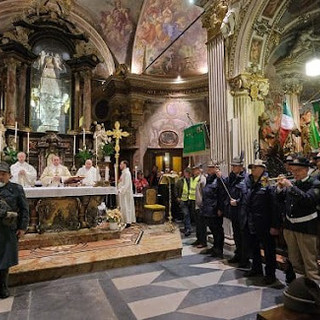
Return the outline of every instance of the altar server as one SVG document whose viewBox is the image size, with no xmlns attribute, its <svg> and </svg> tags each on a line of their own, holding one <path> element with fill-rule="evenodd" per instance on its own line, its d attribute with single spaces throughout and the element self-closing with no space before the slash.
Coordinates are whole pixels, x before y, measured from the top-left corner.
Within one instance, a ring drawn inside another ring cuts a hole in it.
<svg viewBox="0 0 320 320">
<path fill-rule="evenodd" d="M 52 164 L 46 167 L 43 172 L 40 178 L 41 181 L 43 186 L 59 186 L 63 184 L 65 180 L 67 180 L 71 175 L 69 171 L 65 166 L 61 165 L 61 162 L 60 157 L 56 155 L 52 157 Z"/>
<path fill-rule="evenodd" d="M 118 188 L 119 198 L 120 210 L 122 214 L 123 219 L 126 224 L 126 227 L 130 227 L 131 223 L 136 221 L 134 201 L 132 183 L 132 179 L 130 171 L 128 167 L 128 161 L 125 160 L 120 162 L 120 168 L 122 172 L 119 181 Z"/>
<path fill-rule="evenodd" d="M 34 167 L 26 162 L 26 154 L 23 152 L 19 152 L 17 155 L 18 161 L 10 167 L 11 177 L 10 181 L 22 185 L 23 187 L 27 187 L 34 186 L 37 177 L 37 173 Z"/>
<path fill-rule="evenodd" d="M 78 176 L 82 176 L 86 177 L 82 180 L 82 184 L 85 185 L 89 186 L 93 186 L 96 182 L 101 180 L 101 177 L 98 171 L 92 164 L 92 160 L 88 159 L 87 159 L 84 166 L 82 167 L 78 170 L 76 175 Z"/>
</svg>

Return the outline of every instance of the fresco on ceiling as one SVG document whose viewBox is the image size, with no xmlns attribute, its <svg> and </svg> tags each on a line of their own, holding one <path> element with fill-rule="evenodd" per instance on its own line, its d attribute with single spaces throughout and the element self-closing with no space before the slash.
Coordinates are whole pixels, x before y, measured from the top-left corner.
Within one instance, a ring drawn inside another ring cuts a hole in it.
<svg viewBox="0 0 320 320">
<path fill-rule="evenodd" d="M 262 46 L 263 43 L 261 39 L 253 39 L 251 44 L 250 55 L 250 62 L 254 63 L 255 64 L 259 64 L 261 54 Z"/>
<path fill-rule="evenodd" d="M 266 7 L 265 8 L 262 15 L 269 18 L 272 18 L 277 10 L 279 8 L 280 4 L 283 0 L 270 0 Z"/>
<path fill-rule="evenodd" d="M 187 76 L 205 73 L 207 65 L 206 44 L 206 31 L 202 27 L 200 19 L 173 45 L 158 59 L 157 58 L 201 13 L 201 9 L 195 6 L 190 4 L 188 0 L 180 0 L 176 1 L 170 0 L 147 0 L 137 30 L 133 53 L 133 58 L 132 71 L 136 73 L 141 73 L 147 68 L 147 73 L 168 76 Z"/>
<path fill-rule="evenodd" d="M 133 1 L 127 0 L 78 0 L 79 4 L 91 11 L 93 15 L 98 15 L 98 22 L 101 28 L 102 32 L 101 36 L 103 37 L 116 59 L 120 63 L 125 63 L 129 65 L 131 56 L 131 51 L 129 47 L 132 43 L 143 0 L 137 0 Z M 90 7 L 87 7 L 89 3 Z"/>
</svg>

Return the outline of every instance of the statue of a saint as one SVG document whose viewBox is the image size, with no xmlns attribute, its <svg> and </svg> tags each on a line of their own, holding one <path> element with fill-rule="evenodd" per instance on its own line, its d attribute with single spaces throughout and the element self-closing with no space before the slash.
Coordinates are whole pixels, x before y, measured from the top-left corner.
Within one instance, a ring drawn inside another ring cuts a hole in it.
<svg viewBox="0 0 320 320">
<path fill-rule="evenodd" d="M 1 153 L 6 146 L 5 137 L 5 135 L 6 129 L 3 123 L 3 117 L 0 117 L 0 151 Z"/>
<path fill-rule="evenodd" d="M 110 142 L 110 138 L 107 136 L 103 122 L 102 124 L 96 123 L 95 126 L 95 131 L 93 136 L 94 140 L 94 150 L 97 151 L 98 160 L 102 158 L 102 152 L 101 150 L 104 144 Z"/>
</svg>

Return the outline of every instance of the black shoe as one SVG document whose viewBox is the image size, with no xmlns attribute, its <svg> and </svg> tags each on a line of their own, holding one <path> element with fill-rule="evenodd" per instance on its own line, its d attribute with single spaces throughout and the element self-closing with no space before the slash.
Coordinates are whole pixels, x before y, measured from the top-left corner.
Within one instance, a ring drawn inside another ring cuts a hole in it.
<svg viewBox="0 0 320 320">
<path fill-rule="evenodd" d="M 205 249 L 199 252 L 201 254 L 212 254 L 213 252 L 213 248 L 208 248 L 206 249 Z"/>
<path fill-rule="evenodd" d="M 191 230 L 187 230 L 184 235 L 186 236 L 184 237 L 189 237 L 191 234 Z"/>
<path fill-rule="evenodd" d="M 129 228 L 131 225 L 132 224 L 128 223 L 125 225 L 125 228 Z"/>
<path fill-rule="evenodd" d="M 246 272 L 242 275 L 245 277 L 256 277 L 263 276 L 263 272 L 262 271 L 250 270 Z"/>
<path fill-rule="evenodd" d="M 214 250 L 213 251 L 211 255 L 211 257 L 219 258 L 223 259 L 223 252 Z"/>
<path fill-rule="evenodd" d="M 9 297 L 10 295 L 10 293 L 7 287 L 3 284 L 2 284 L 0 288 L 0 299 L 4 299 Z"/>
<path fill-rule="evenodd" d="M 235 263 L 239 263 L 240 261 L 239 257 L 235 256 L 231 257 L 233 258 L 227 260 L 227 262 L 232 264 Z"/>
<path fill-rule="evenodd" d="M 196 246 L 200 244 L 201 243 L 197 240 L 191 243 L 192 246 Z"/>
<path fill-rule="evenodd" d="M 263 281 L 264 284 L 267 285 L 271 285 L 275 283 L 276 281 L 277 283 L 277 279 L 274 275 L 270 276 L 272 275 L 266 275 L 268 276 L 264 276 Z"/>
</svg>

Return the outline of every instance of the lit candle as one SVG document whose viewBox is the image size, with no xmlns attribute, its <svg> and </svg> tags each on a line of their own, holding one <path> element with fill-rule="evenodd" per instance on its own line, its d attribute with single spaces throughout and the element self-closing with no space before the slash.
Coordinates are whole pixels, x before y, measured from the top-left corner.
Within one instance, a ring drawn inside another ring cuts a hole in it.
<svg viewBox="0 0 320 320">
<path fill-rule="evenodd" d="M 108 165 L 106 165 L 105 170 L 105 181 L 109 181 L 109 174 L 110 170 Z"/>
<path fill-rule="evenodd" d="M 17 122 L 15 122 L 15 131 L 14 142 L 16 145 L 17 141 Z"/>
<path fill-rule="evenodd" d="M 114 168 L 115 180 L 115 185 L 117 188 L 118 184 L 118 176 L 117 178 L 118 174 L 117 170 L 117 166 L 118 165 L 114 164 Z"/>
<path fill-rule="evenodd" d="M 29 149 L 30 139 L 30 134 L 31 133 L 27 132 L 27 155 L 29 153 Z"/>
<path fill-rule="evenodd" d="M 76 153 L 76 135 L 74 135 L 73 144 L 73 154 L 75 157 Z"/>
<path fill-rule="evenodd" d="M 85 128 L 83 128 L 83 146 L 87 145 L 85 143 Z"/>
</svg>

